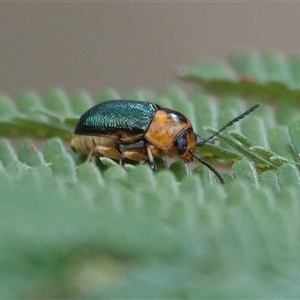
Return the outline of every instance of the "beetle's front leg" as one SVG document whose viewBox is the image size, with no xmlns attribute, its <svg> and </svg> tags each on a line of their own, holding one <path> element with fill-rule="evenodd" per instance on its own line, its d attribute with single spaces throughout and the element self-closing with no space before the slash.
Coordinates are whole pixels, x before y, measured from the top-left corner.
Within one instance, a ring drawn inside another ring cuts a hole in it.
<svg viewBox="0 0 300 300">
<path fill-rule="evenodd" d="M 94 152 L 96 151 L 95 148 L 92 148 L 87 157 L 85 162 L 89 162 L 90 161 L 92 157 Z"/>
<path fill-rule="evenodd" d="M 147 149 L 148 161 L 150 167 L 153 172 L 157 172 L 157 166 L 155 162 L 151 151 L 149 147 L 145 148 Z"/>
</svg>

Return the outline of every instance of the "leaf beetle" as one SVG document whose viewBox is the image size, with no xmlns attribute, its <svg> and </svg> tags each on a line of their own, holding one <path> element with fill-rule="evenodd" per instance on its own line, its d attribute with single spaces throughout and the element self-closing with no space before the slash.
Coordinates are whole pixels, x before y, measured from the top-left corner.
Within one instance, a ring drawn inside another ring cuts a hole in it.
<svg viewBox="0 0 300 300">
<path fill-rule="evenodd" d="M 157 104 L 149 102 L 126 100 L 110 100 L 99 104 L 86 111 L 79 119 L 70 143 L 73 150 L 88 156 L 87 160 L 90 160 L 91 156 L 103 156 L 118 160 L 122 164 L 122 159 L 127 159 L 135 161 L 148 161 L 152 170 L 156 172 L 157 168 L 153 157 L 175 156 L 187 163 L 191 162 L 195 158 L 209 168 L 218 177 L 223 185 L 224 181 L 220 174 L 211 166 L 202 160 L 194 154 L 196 148 L 203 145 L 218 135 L 218 134 L 256 109 L 260 105 L 257 104 L 229 122 L 214 134 L 205 139 L 201 139 L 199 135 L 194 132 L 193 127 L 189 119 L 178 111 L 163 107 Z"/>
</svg>

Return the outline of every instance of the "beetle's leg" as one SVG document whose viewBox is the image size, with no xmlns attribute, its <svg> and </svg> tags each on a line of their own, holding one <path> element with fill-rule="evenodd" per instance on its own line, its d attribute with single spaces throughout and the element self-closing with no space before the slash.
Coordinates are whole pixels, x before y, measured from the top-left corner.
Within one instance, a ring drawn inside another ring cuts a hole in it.
<svg viewBox="0 0 300 300">
<path fill-rule="evenodd" d="M 148 157 L 146 153 L 145 152 L 145 142 L 142 140 L 132 144 L 116 144 L 116 148 L 119 150 L 121 154 L 121 158 L 123 159 L 125 158 L 130 160 L 137 161 L 146 160 Z"/>
<path fill-rule="evenodd" d="M 131 160 L 138 161 L 147 160 L 149 164 L 152 171 L 156 172 L 157 170 L 157 166 L 154 160 L 150 147 L 145 145 L 145 140 L 139 140 L 134 143 L 130 144 L 124 144 L 120 143 L 116 145 L 116 147 L 121 153 L 120 164 L 122 158 L 126 158 Z"/>
<path fill-rule="evenodd" d="M 150 168 L 151 168 L 153 172 L 156 172 L 157 170 L 157 166 L 154 160 L 153 156 L 149 147 L 145 148 L 147 149 L 147 152 L 149 160 L 148 160 Z"/>
<path fill-rule="evenodd" d="M 125 151 L 121 153 L 121 157 L 118 159 L 128 159 L 134 161 L 144 161 L 148 159 L 148 157 L 145 153 L 143 149 L 138 149 L 139 148 L 135 149 L 130 149 Z"/>
<path fill-rule="evenodd" d="M 91 151 L 90 151 L 88 156 L 87 157 L 86 162 L 89 162 L 90 161 L 94 151 L 95 151 L 95 148 L 92 148 Z"/>
<path fill-rule="evenodd" d="M 121 154 L 120 153 L 118 150 L 113 147 L 109 146 L 101 145 L 97 145 L 90 150 L 87 160 L 88 161 L 90 160 L 92 155 L 96 152 L 97 156 L 101 156 L 108 157 L 114 159 L 120 159 Z"/>
</svg>

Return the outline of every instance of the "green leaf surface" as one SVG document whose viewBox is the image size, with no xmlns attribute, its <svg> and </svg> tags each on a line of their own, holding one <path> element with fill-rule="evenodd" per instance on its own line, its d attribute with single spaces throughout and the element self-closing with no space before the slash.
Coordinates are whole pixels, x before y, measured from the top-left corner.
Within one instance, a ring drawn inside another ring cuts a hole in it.
<svg viewBox="0 0 300 300">
<path fill-rule="evenodd" d="M 180 181 L 184 179 L 184 177 L 189 175 L 191 174 L 191 170 L 190 170 L 189 166 L 182 161 L 180 160 L 178 160 L 172 164 L 169 169 L 173 172 L 177 179 L 178 180 Z"/>
<path fill-rule="evenodd" d="M 201 78 L 204 80 L 208 81 L 213 79 L 214 80 L 218 80 L 231 81 L 236 79 L 235 74 L 231 70 L 216 63 L 208 61 L 202 61 L 204 62 L 200 62 L 193 65 L 189 68 L 185 70 L 180 74 L 182 77 L 197 78 Z"/>
<path fill-rule="evenodd" d="M 15 115 L 16 113 L 16 109 L 14 105 L 10 99 L 5 95 L 1 94 L 0 97 L 0 116 L 1 120 L 6 120 Z"/>
<path fill-rule="evenodd" d="M 54 138 L 55 139 L 48 140 L 45 144 L 43 151 L 44 156 L 45 160 L 50 166 L 54 174 L 58 177 L 60 176 L 69 178 L 70 182 L 75 182 L 76 180 L 75 163 L 71 156 L 66 150 L 60 139 Z"/>
<path fill-rule="evenodd" d="M 36 148 L 29 140 L 26 140 L 19 146 L 18 151 L 18 157 L 20 161 L 25 163 L 29 166 L 33 167 L 38 166 L 44 164 L 44 160 L 42 155 Z"/>
<path fill-rule="evenodd" d="M 67 97 L 63 91 L 58 89 L 56 90 L 51 90 L 46 93 L 43 98 L 43 102 L 45 106 L 45 108 L 54 113 L 66 115 L 69 113 L 70 109 Z"/>
<path fill-rule="evenodd" d="M 271 188 L 271 190 L 275 191 L 279 191 L 280 188 L 279 185 L 276 173 L 275 172 L 271 170 L 266 170 L 268 171 L 263 172 L 259 177 L 260 184 L 263 186 L 267 186 Z"/>
<path fill-rule="evenodd" d="M 275 53 L 260 54 L 256 53 L 242 53 L 234 55 L 229 58 L 229 63 L 231 67 L 223 66 L 215 62 L 205 61 L 197 62 L 188 67 L 180 73 L 181 78 L 198 83 L 206 90 L 215 94 L 221 95 L 232 94 L 258 99 L 261 101 L 267 101 L 273 103 L 278 101 L 284 104 L 289 103 L 299 106 L 299 98 L 300 94 L 299 83 L 299 72 L 297 68 L 299 65 L 299 55 L 292 55 L 286 58 L 279 54 Z"/>
<path fill-rule="evenodd" d="M 70 103 L 74 114 L 79 115 L 83 114 L 86 111 L 92 107 L 94 103 L 93 103 L 92 99 L 88 93 L 80 90 L 80 91 L 77 92 L 70 97 Z"/>
<path fill-rule="evenodd" d="M 202 91 L 190 96 L 175 86 L 157 95 L 140 88 L 125 96 L 112 89 L 106 89 L 94 100 L 86 91 L 79 91 L 69 96 L 60 90 L 52 90 L 41 96 L 31 92 L 23 93 L 14 101 L 4 94 L 0 95 L 0 134 L 4 137 L 20 137 L 16 140 L 0 139 L 0 279 L 0 299 L 70 298 L 95 299 L 141 298 L 246 299 L 298 298 L 300 293 L 299 230 L 300 226 L 299 121 L 299 54 L 286 58 L 275 53 L 263 54 L 237 54 L 230 58 L 230 67 L 208 62 L 200 62 L 184 72 L 184 76 L 201 84 Z M 195 159 L 193 164 L 185 164 L 179 159 L 155 158 L 159 172 L 153 173 L 147 163 L 124 161 L 124 166 L 120 166 L 118 161 L 103 157 L 87 162 L 84 156 L 69 149 L 69 140 L 78 120 L 82 113 L 97 103 L 108 100 L 128 98 L 158 103 L 164 107 L 180 111 L 191 120 L 195 132 L 204 140 L 255 103 L 261 104 L 257 110 L 196 150 L 196 155 L 215 169 L 225 180 L 224 186 L 213 172 Z M 246 104 L 244 96 L 252 101 Z"/>
<path fill-rule="evenodd" d="M 258 184 L 257 177 L 258 179 L 257 174 L 253 164 L 248 161 L 244 160 L 243 160 L 234 164 L 233 169 L 233 173 L 237 175 L 240 178 L 244 180 L 250 185 L 252 185 L 257 186 Z"/>
<path fill-rule="evenodd" d="M 9 142 L 8 140 L 1 138 L 0 141 L 0 161 L 1 161 L 3 165 L 9 165 L 10 163 L 14 163 L 18 159 L 16 154 L 12 146 Z"/>
<path fill-rule="evenodd" d="M 263 69 L 263 68 L 260 55 L 256 53 L 252 53 L 248 54 L 243 54 L 237 55 L 230 57 L 230 63 L 236 71 L 237 73 L 246 78 L 252 78 L 258 81 L 262 82 L 267 80 L 266 73 Z"/>
<path fill-rule="evenodd" d="M 184 170 L 181 178 L 166 170 L 155 175 L 146 164 L 126 169 L 108 159 L 104 160 L 108 168 L 104 173 L 92 162 L 76 165 L 75 156 L 71 155 L 59 139 L 50 139 L 41 152 L 31 147 L 29 141 L 21 144 L 16 158 L 8 141 L 3 139 L 0 150 L 2 159 L 10 161 L 10 167 L 0 168 L 1 210 L 1 241 L 0 262 L 3 281 L 0 287 L 1 298 L 37 298 L 42 294 L 46 297 L 73 297 L 80 294 L 82 298 L 99 297 L 112 298 L 129 297 L 133 298 L 152 295 L 158 298 L 186 296 L 190 298 L 225 297 L 272 297 L 279 294 L 286 298 L 296 297 L 299 278 L 296 271 L 300 265 L 298 250 L 300 239 L 295 230 L 299 224 L 299 170 L 291 164 L 282 165 L 277 171 L 265 171 L 259 177 L 252 162 L 244 160 L 236 163 L 233 168 L 234 180 L 226 180 L 227 184 L 223 187 L 212 173 L 204 166 L 197 167 L 191 176 L 185 172 L 182 163 L 176 163 L 171 166 Z M 246 275 L 247 283 L 237 279 Z M 286 289 L 285 282 L 294 288 Z"/>
</svg>

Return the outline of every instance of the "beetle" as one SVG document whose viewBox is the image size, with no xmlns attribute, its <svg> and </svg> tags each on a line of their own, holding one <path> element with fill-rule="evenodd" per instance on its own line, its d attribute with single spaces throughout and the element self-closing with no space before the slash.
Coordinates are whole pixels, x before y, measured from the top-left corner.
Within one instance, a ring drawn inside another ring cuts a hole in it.
<svg viewBox="0 0 300 300">
<path fill-rule="evenodd" d="M 73 151 L 81 153 L 87 156 L 87 161 L 89 161 L 93 155 L 107 157 L 118 160 L 121 166 L 123 159 L 128 159 L 134 161 L 148 161 L 151 168 L 155 173 L 157 168 L 154 157 L 175 156 L 187 163 L 192 162 L 194 158 L 209 168 L 218 177 L 223 185 L 224 181 L 220 174 L 211 166 L 195 155 L 196 148 L 201 146 L 215 138 L 218 134 L 256 109 L 260 105 L 257 104 L 229 122 L 219 130 L 208 138 L 204 139 L 194 132 L 192 124 L 188 118 L 178 111 L 163 107 L 157 104 L 149 102 L 128 100 L 110 100 L 99 104 L 86 111 L 79 119 L 70 143 Z"/>
</svg>

